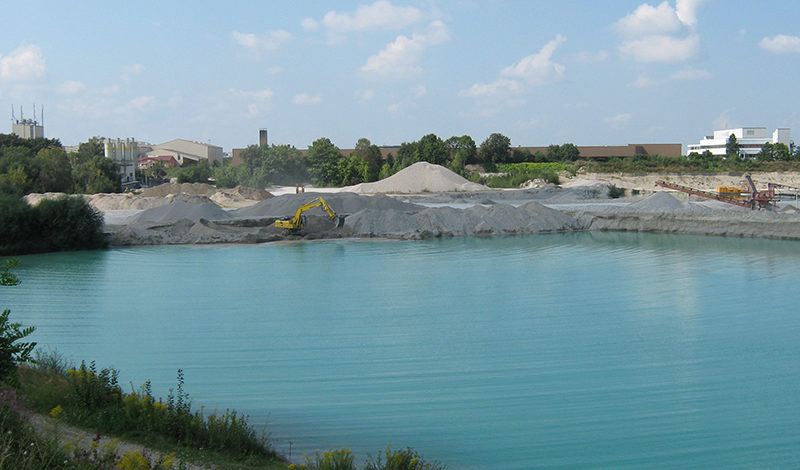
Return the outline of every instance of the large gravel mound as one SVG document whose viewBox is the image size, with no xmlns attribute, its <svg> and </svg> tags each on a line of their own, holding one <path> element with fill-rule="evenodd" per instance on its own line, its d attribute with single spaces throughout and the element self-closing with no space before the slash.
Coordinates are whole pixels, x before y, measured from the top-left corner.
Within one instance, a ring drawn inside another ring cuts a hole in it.
<svg viewBox="0 0 800 470">
<path fill-rule="evenodd" d="M 227 212 L 215 204 L 210 202 L 206 202 L 198 204 L 180 201 L 173 201 L 175 202 L 158 207 L 146 210 L 132 217 L 128 221 L 129 224 L 169 224 L 184 220 L 196 221 L 200 219 L 213 220 L 223 220 L 232 218 Z"/>
<path fill-rule="evenodd" d="M 387 210 L 417 210 L 422 208 L 414 204 L 403 202 L 385 195 L 364 196 L 352 193 L 330 193 L 322 195 L 325 200 L 337 214 L 353 214 L 364 209 Z M 264 200 L 251 206 L 231 211 L 231 215 L 238 218 L 271 217 L 283 217 L 292 216 L 300 206 L 309 202 L 321 195 L 317 193 L 304 193 L 300 194 L 288 194 Z M 315 208 L 310 212 L 313 214 L 325 212 L 320 208 Z"/>
<path fill-rule="evenodd" d="M 165 183 L 155 187 L 143 189 L 140 194 L 145 197 L 163 197 L 172 194 L 204 195 L 209 196 L 213 195 L 217 190 L 216 188 L 208 184 L 202 183 L 184 183 L 180 184 L 176 183 Z"/>
<path fill-rule="evenodd" d="M 444 167 L 426 162 L 418 162 L 385 179 L 376 182 L 360 184 L 343 188 L 343 191 L 368 194 L 381 193 L 410 193 L 433 192 L 476 191 L 489 190 L 486 186 L 470 182 L 466 179 Z"/>
</svg>

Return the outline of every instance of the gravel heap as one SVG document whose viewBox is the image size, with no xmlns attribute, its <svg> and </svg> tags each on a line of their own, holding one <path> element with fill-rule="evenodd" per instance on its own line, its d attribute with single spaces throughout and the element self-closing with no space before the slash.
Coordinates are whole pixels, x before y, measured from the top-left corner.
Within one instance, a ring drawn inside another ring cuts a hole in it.
<svg viewBox="0 0 800 470">
<path fill-rule="evenodd" d="M 376 182 L 360 184 L 343 188 L 343 191 L 366 194 L 385 193 L 410 193 L 433 192 L 476 191 L 482 191 L 490 188 L 470 181 L 442 166 L 424 162 L 418 162 L 385 179 Z"/>
<path fill-rule="evenodd" d="M 149 225 L 154 224 L 170 224 L 184 220 L 195 221 L 202 219 L 209 220 L 225 220 L 231 218 L 230 214 L 212 202 L 195 203 L 180 201 L 175 201 L 168 204 L 158 207 L 146 210 L 128 219 L 127 224 Z"/>
<path fill-rule="evenodd" d="M 385 195 L 364 196 L 352 193 L 312 193 L 288 194 L 264 200 L 251 206 L 231 211 L 231 215 L 238 218 L 273 217 L 285 217 L 294 215 L 297 208 L 320 196 L 328 203 L 337 214 L 352 214 L 364 209 L 387 210 L 417 210 L 422 208 L 418 205 L 407 203 Z M 309 214 L 324 214 L 323 209 L 319 208 L 310 209 Z"/>
</svg>

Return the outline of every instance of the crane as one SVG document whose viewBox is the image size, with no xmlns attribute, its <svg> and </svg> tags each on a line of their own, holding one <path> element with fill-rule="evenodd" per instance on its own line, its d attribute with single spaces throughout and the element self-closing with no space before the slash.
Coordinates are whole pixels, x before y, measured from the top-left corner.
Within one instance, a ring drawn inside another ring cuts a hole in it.
<svg viewBox="0 0 800 470">
<path fill-rule="evenodd" d="M 322 197 L 317 197 L 309 202 L 300 206 L 296 211 L 293 217 L 287 217 L 276 220 L 274 224 L 276 228 L 281 228 L 296 232 L 302 229 L 305 224 L 305 217 L 304 212 L 315 207 L 322 207 L 328 215 L 336 224 L 336 228 L 341 228 L 344 224 L 345 216 L 336 214 L 335 212 Z"/>
</svg>

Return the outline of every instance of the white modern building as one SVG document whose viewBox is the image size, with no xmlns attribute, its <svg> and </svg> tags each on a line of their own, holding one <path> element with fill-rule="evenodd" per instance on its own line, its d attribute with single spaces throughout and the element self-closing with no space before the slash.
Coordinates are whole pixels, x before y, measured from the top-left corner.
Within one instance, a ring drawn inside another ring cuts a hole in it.
<svg viewBox="0 0 800 470">
<path fill-rule="evenodd" d="M 731 135 L 735 136 L 740 149 L 738 154 L 742 157 L 753 157 L 760 152 L 764 144 L 769 143 L 775 144 L 780 143 L 784 144 L 791 149 L 791 136 L 790 129 L 786 128 L 777 128 L 769 137 L 766 127 L 744 127 L 719 130 L 715 130 L 713 136 L 707 136 L 697 144 L 691 144 L 687 145 L 687 154 L 696 153 L 702 154 L 706 151 L 712 152 L 710 154 L 723 156 L 727 154 L 727 144 Z"/>
<path fill-rule="evenodd" d="M 151 151 L 147 152 L 147 156 L 166 156 L 171 155 L 177 160 L 180 165 L 187 163 L 198 162 L 204 159 L 211 165 L 221 165 L 223 160 L 223 150 L 221 147 L 209 144 L 182 139 L 175 139 L 164 143 L 153 146 Z"/>
</svg>

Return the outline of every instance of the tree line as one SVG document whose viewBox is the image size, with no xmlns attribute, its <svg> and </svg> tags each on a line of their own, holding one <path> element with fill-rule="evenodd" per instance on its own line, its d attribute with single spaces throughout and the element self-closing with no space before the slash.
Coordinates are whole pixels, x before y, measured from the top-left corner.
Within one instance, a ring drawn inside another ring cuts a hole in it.
<svg viewBox="0 0 800 470">
<path fill-rule="evenodd" d="M 459 174 L 468 176 L 467 165 L 480 164 L 487 171 L 496 171 L 497 165 L 511 163 L 574 162 L 580 157 L 578 149 L 574 144 L 552 145 L 544 152 L 532 153 L 526 149 L 512 148 L 510 138 L 498 133 L 492 133 L 479 147 L 469 135 L 451 137 L 445 140 L 433 134 L 424 135 L 419 141 L 402 143 L 395 153 L 390 153 L 384 158 L 380 148 L 365 138 L 359 139 L 353 151 L 346 155 L 327 138 L 323 137 L 314 141 L 305 152 L 288 145 L 250 146 L 241 153 L 243 165 L 234 166 L 227 164 L 219 168 L 208 168 L 206 172 L 214 178 L 218 186 L 229 187 L 240 185 L 255 187 L 265 187 L 271 184 L 292 184 L 309 181 L 318 186 L 345 186 L 384 179 L 415 163 L 423 161 L 444 166 Z M 199 178 L 206 175 L 198 173 Z"/>
</svg>

